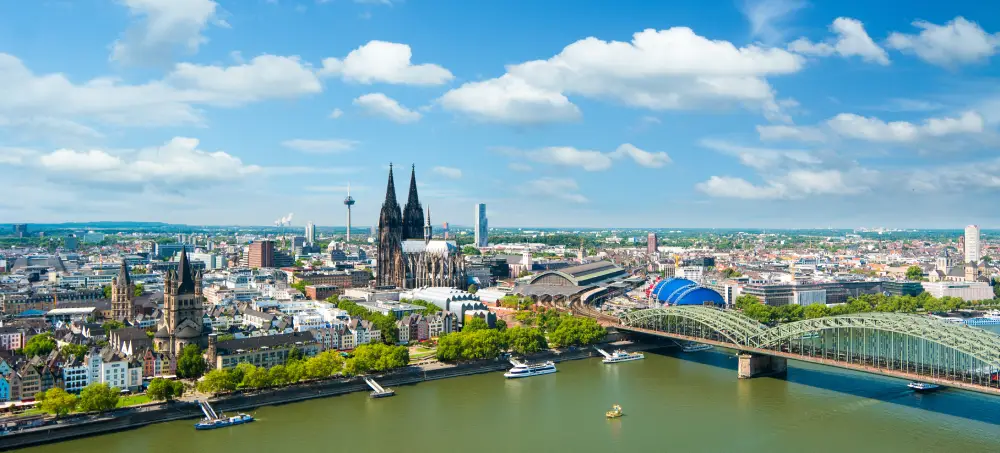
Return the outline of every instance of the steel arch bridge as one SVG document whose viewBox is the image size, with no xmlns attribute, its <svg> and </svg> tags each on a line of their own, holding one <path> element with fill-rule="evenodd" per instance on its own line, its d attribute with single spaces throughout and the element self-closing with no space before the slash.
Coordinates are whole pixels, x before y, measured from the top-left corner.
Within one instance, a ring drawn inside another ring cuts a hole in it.
<svg viewBox="0 0 1000 453">
<path fill-rule="evenodd" d="M 631 312 L 620 318 L 619 329 L 726 347 L 749 353 L 781 357 L 829 365 L 996 394 L 1000 393 L 1000 335 L 976 328 L 919 315 L 891 313 L 862 313 L 816 318 L 768 327 L 736 311 L 703 306 L 670 306 Z"/>
</svg>

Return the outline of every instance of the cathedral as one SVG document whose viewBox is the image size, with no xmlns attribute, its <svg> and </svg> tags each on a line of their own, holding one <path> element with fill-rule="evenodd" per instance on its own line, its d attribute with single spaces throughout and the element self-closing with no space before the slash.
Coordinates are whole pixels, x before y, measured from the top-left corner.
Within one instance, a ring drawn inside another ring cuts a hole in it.
<svg viewBox="0 0 1000 453">
<path fill-rule="evenodd" d="M 123 257 L 118 276 L 113 279 L 111 286 L 111 297 L 112 319 L 124 322 L 131 321 L 135 313 L 134 303 L 135 293 L 135 285 L 132 280 L 128 270 L 127 263 Z"/>
<path fill-rule="evenodd" d="M 157 351 L 179 354 L 184 347 L 189 344 L 195 344 L 201 347 L 205 347 L 208 333 L 205 329 L 202 319 L 204 312 L 201 283 L 202 279 L 201 273 L 194 270 L 187 257 L 186 251 L 181 248 L 177 271 L 169 271 L 164 280 L 164 289 L 163 316 L 159 324 L 159 328 L 154 337 L 154 344 Z"/>
<path fill-rule="evenodd" d="M 438 286 L 463 288 L 467 282 L 464 262 L 460 250 L 454 241 L 432 239 L 433 232 L 430 222 L 430 211 L 428 207 L 426 220 L 418 196 L 415 178 L 415 168 L 411 169 L 411 177 L 406 205 L 402 210 L 396 200 L 393 172 L 390 166 L 386 197 L 381 210 L 378 226 L 377 270 L 376 286 L 392 286 L 407 289 L 430 286 Z"/>
</svg>

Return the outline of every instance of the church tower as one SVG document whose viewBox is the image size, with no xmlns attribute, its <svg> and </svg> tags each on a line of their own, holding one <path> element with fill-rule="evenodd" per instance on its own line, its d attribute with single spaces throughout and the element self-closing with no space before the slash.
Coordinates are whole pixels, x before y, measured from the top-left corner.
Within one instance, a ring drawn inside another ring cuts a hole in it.
<svg viewBox="0 0 1000 453">
<path fill-rule="evenodd" d="M 403 217 L 396 199 L 392 166 L 390 163 L 389 176 L 387 186 L 386 197 L 381 209 L 378 226 L 377 268 L 376 285 L 381 286 L 394 285 L 401 286 L 404 278 L 405 272 L 402 254 L 402 242 L 404 231 Z M 415 186 L 410 188 L 415 191 Z M 411 182 L 411 186 L 416 183 Z"/>
<path fill-rule="evenodd" d="M 424 240 L 426 244 L 432 239 L 433 233 L 430 216 L 430 209 L 428 205 L 426 215 L 426 222 L 424 226 Z"/>
<path fill-rule="evenodd" d="M 123 322 L 131 319 L 134 314 L 134 307 L 133 302 L 135 295 L 135 286 L 131 279 L 126 261 L 123 257 L 119 273 L 112 281 L 111 290 L 112 319 Z"/>
<path fill-rule="evenodd" d="M 411 177 L 409 189 L 408 199 L 403 210 L 402 221 L 403 228 L 402 235 L 402 240 L 413 239 L 419 239 L 423 237 L 424 217 L 423 210 L 419 201 L 415 179 L 415 165 L 411 170 Z"/>
<path fill-rule="evenodd" d="M 204 311 L 201 282 L 202 278 L 201 273 L 194 270 L 186 255 L 186 250 L 181 248 L 177 271 L 169 271 L 164 280 L 164 293 L 163 316 L 159 324 L 159 328 L 154 337 L 154 343 L 157 350 L 177 355 L 187 344 L 194 344 L 204 348 L 207 338 L 207 333 L 204 329 L 203 320 Z"/>
</svg>

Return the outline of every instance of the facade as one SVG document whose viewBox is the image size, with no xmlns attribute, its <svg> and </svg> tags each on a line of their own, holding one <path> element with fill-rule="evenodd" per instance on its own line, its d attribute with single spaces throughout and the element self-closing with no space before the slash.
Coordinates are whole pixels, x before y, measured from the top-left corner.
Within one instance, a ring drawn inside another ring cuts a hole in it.
<svg viewBox="0 0 1000 453">
<path fill-rule="evenodd" d="M 0 350 L 10 351 L 22 348 L 25 344 L 25 338 L 24 331 L 19 328 L 8 326 L 0 327 Z"/>
<path fill-rule="evenodd" d="M 184 250 L 189 253 L 194 252 L 194 246 L 190 244 L 178 243 L 172 243 L 166 244 L 154 243 L 154 254 L 156 258 L 161 260 L 167 258 L 171 258 L 182 250 Z"/>
<path fill-rule="evenodd" d="M 978 264 L 981 257 L 980 226 L 976 225 L 970 225 L 965 228 L 965 243 L 965 263 L 970 263 Z"/>
<path fill-rule="evenodd" d="M 90 384 L 90 371 L 85 360 L 78 360 L 74 356 L 63 364 L 62 370 L 64 389 L 70 393 L 77 393 L 85 387 Z"/>
<path fill-rule="evenodd" d="M 946 297 L 955 297 L 960 298 L 966 301 L 976 301 L 994 299 L 994 294 L 992 288 L 988 283 L 982 282 L 923 282 L 922 285 L 925 290 L 933 296 L 937 298 Z"/>
<path fill-rule="evenodd" d="M 882 290 L 892 296 L 916 296 L 925 291 L 925 287 L 920 282 L 887 280 L 887 281 L 882 282 Z"/>
<path fill-rule="evenodd" d="M 248 263 L 251 268 L 268 268 L 275 267 L 275 260 L 274 241 L 268 240 L 262 240 L 260 241 L 255 241 L 249 245 L 248 258 Z"/>
<path fill-rule="evenodd" d="M 315 225 L 312 221 L 306 223 L 305 230 L 305 239 L 306 243 L 311 244 L 315 243 L 316 237 Z"/>
<path fill-rule="evenodd" d="M 486 206 L 484 203 L 480 203 L 475 206 L 474 243 L 476 247 L 488 247 L 488 220 L 486 216 Z"/>
<path fill-rule="evenodd" d="M 0 294 L 0 311 L 7 315 L 17 315 L 29 310 L 35 310 L 46 312 L 55 308 L 57 303 L 84 301 L 103 299 L 104 294 L 102 289 L 82 289 L 67 291 L 53 291 L 26 293 Z"/>
<path fill-rule="evenodd" d="M 133 302 L 135 295 L 135 285 L 132 281 L 128 268 L 127 262 L 123 258 L 118 276 L 113 279 L 111 286 L 111 297 L 112 319 L 120 321 L 130 320 L 134 316 L 135 310 Z"/>
<path fill-rule="evenodd" d="M 218 342 L 215 335 L 209 336 L 207 353 L 209 366 L 216 369 L 229 369 L 234 368 L 240 363 L 250 363 L 258 367 L 268 368 L 286 363 L 290 351 L 294 348 L 299 349 L 306 356 L 312 356 L 321 351 L 321 344 L 316 340 L 312 331 L 306 331 L 231 340 Z"/>
<path fill-rule="evenodd" d="M 188 344 L 195 344 L 204 347 L 207 333 L 202 320 L 204 312 L 201 284 L 202 276 L 200 272 L 195 272 L 187 259 L 186 252 L 182 250 L 178 270 L 169 272 L 164 279 L 164 294 L 163 317 L 154 338 L 156 350 L 176 355 Z"/>
<path fill-rule="evenodd" d="M 332 296 L 338 295 L 344 291 L 335 285 L 310 285 L 305 287 L 305 293 L 306 297 L 312 300 L 325 300 Z"/>
<path fill-rule="evenodd" d="M 647 237 L 647 255 L 653 255 L 657 252 L 658 238 L 656 233 L 650 232 Z"/>
<path fill-rule="evenodd" d="M 460 251 L 454 242 L 432 239 L 429 214 L 426 223 L 420 207 L 415 180 L 415 173 L 411 174 L 410 194 L 405 209 L 401 212 L 396 199 L 392 169 L 390 168 L 386 196 L 380 215 L 378 230 L 379 238 L 377 253 L 377 268 L 376 285 L 380 287 L 391 286 L 402 288 L 413 288 L 425 286 L 446 286 L 461 287 L 466 284 L 465 264 Z"/>
</svg>

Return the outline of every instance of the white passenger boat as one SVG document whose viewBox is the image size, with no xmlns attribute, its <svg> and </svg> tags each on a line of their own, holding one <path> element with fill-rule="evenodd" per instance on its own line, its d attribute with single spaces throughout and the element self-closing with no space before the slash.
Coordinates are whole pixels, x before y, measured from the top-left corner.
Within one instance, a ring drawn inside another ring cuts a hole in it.
<svg viewBox="0 0 1000 453">
<path fill-rule="evenodd" d="M 644 354 L 640 352 L 629 353 L 623 350 L 615 350 L 613 353 L 605 357 L 602 362 L 606 364 L 612 364 L 617 363 L 644 359 Z"/>
<path fill-rule="evenodd" d="M 713 348 L 710 344 L 696 343 L 692 342 L 683 346 L 682 351 L 687 353 L 704 351 L 709 350 Z"/>
<path fill-rule="evenodd" d="M 555 373 L 557 370 L 554 364 L 554 362 L 550 361 L 538 364 L 528 364 L 518 362 L 511 358 L 509 362 L 515 366 L 503 375 L 508 379 L 529 377 L 534 376 Z"/>
<path fill-rule="evenodd" d="M 908 383 L 908 387 L 916 391 L 916 392 L 925 393 L 932 392 L 941 389 L 940 385 L 930 383 L 914 382 Z"/>
</svg>

